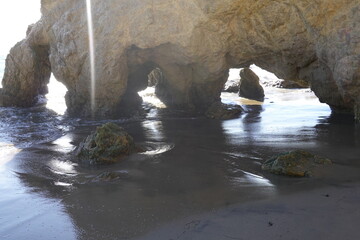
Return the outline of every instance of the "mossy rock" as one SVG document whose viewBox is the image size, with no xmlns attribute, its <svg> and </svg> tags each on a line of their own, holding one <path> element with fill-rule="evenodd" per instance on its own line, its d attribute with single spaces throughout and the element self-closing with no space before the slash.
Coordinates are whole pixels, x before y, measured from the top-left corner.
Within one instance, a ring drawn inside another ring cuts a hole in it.
<svg viewBox="0 0 360 240">
<path fill-rule="evenodd" d="M 285 175 L 297 177 L 302 177 L 311 176 L 314 170 L 321 165 L 325 165 L 332 164 L 331 160 L 302 150 L 297 150 L 289 152 L 282 153 L 269 159 L 263 163 L 262 168 L 263 170 L 268 171 L 275 174 L 281 175 Z"/>
<path fill-rule="evenodd" d="M 77 150 L 77 156 L 83 161 L 88 162 L 91 164 L 105 164 L 114 163 L 120 161 L 123 157 L 128 155 L 135 151 L 135 146 L 133 138 L 122 128 L 117 125 L 113 123 L 107 123 L 99 127 L 80 144 Z"/>
</svg>

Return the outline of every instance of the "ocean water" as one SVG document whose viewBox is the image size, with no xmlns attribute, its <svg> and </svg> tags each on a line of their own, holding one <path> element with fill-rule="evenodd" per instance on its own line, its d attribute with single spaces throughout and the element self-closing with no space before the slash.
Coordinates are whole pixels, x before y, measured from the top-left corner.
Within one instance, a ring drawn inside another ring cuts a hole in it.
<svg viewBox="0 0 360 240">
<path fill-rule="evenodd" d="M 98 126 L 107 121 L 94 121 L 69 117 L 65 114 L 64 96 L 66 89 L 53 78 L 49 84 L 50 94 L 38 105 L 30 109 L 0 108 L 0 239 L 8 240 L 29 239 L 97 239 L 135 239 L 165 224 L 178 219 L 240 203 L 279 197 L 296 192 L 347 182 L 359 181 L 360 159 L 360 132 L 351 117 L 332 115 L 328 106 L 320 103 L 309 89 L 286 90 L 269 87 L 265 88 L 266 100 L 262 103 L 247 100 L 230 93 L 222 93 L 223 102 L 242 105 L 246 111 L 238 118 L 224 121 L 207 119 L 203 117 L 168 111 L 154 95 L 154 89 L 147 89 L 143 94 L 148 113 L 143 116 L 111 120 L 123 127 L 133 136 L 137 144 L 145 147 L 147 151 L 124 158 L 120 163 L 108 166 L 89 166 L 79 163 L 73 153 L 80 142 Z M 304 179 L 281 177 L 265 173 L 261 169 L 261 163 L 275 154 L 294 149 L 304 149 L 331 158 L 335 164 L 313 178 Z M 270 73 L 258 72 L 261 77 L 274 78 Z M 116 175 L 115 179 L 105 178 L 109 173 Z M 239 70 L 233 70 L 231 74 L 235 78 Z"/>
</svg>

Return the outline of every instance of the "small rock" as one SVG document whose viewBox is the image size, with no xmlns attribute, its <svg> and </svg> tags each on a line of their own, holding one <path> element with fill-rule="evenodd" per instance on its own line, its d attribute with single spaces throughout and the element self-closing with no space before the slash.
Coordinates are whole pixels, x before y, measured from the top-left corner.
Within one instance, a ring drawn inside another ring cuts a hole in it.
<svg viewBox="0 0 360 240">
<path fill-rule="evenodd" d="M 118 162 L 123 157 L 130 154 L 136 150 L 136 148 L 133 139 L 124 129 L 113 123 L 107 123 L 99 127 L 80 144 L 76 151 L 76 155 L 83 161 L 88 162 L 91 164 L 106 164 Z"/>
<path fill-rule="evenodd" d="M 294 151 L 283 153 L 273 157 L 263 163 L 262 168 L 263 170 L 268 171 L 275 174 L 281 175 L 285 175 L 299 177 L 311 176 L 313 170 L 317 167 L 323 165 L 327 165 L 333 163 L 329 159 L 316 155 L 307 152 L 302 150 Z"/>
<path fill-rule="evenodd" d="M 238 105 L 234 105 L 224 104 L 220 102 L 216 102 L 212 104 L 206 112 L 205 115 L 207 118 L 214 119 L 224 120 L 233 119 L 239 117 L 240 113 L 244 111 L 242 107 Z"/>
</svg>

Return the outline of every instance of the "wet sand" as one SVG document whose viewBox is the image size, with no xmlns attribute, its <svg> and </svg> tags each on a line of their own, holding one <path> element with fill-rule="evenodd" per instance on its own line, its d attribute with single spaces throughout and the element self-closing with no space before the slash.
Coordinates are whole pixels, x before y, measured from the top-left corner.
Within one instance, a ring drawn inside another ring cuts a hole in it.
<svg viewBox="0 0 360 240">
<path fill-rule="evenodd" d="M 137 143 L 147 147 L 147 152 L 130 156 L 117 165 L 94 167 L 78 164 L 71 153 L 82 139 L 103 122 L 95 122 L 77 119 L 66 119 L 50 113 L 45 114 L 38 109 L 20 112 L 10 109 L 1 109 L 0 128 L 5 129 L 1 134 L 0 195 L 0 239 L 12 240 L 25 239 L 180 239 L 265 239 L 301 239 L 335 239 L 341 235 L 347 240 L 360 233 L 354 226 L 359 221 L 360 151 L 360 130 L 349 117 L 331 115 L 329 108 L 321 103 L 307 90 L 294 91 L 270 89 L 265 103 L 245 106 L 246 112 L 238 119 L 224 121 L 210 120 L 197 116 L 184 116 L 180 113 L 166 113 L 159 109 L 150 109 L 148 116 L 144 118 L 121 119 L 115 122 L 127 130 L 135 138 Z M 303 149 L 333 159 L 334 165 L 324 168 L 311 178 L 291 178 L 269 174 L 261 171 L 261 163 L 276 153 L 296 149 Z M 223 102 L 239 102 L 244 101 L 235 95 L 223 94 Z M 115 173 L 118 178 L 110 180 L 100 177 L 108 172 Z"/>
<path fill-rule="evenodd" d="M 358 183 L 345 184 L 308 191 L 264 201 L 259 201 L 252 203 L 239 204 L 210 212 L 206 214 L 196 215 L 174 222 L 156 230 L 145 236 L 140 238 L 135 239 L 139 240 L 162 239 L 176 240 L 175 239 L 189 240 L 192 239 L 202 240 L 237 239 L 241 240 L 252 239 L 256 240 L 267 239 L 319 239 L 336 240 L 340 239 L 349 240 L 358 239 L 360 235 L 360 231 L 358 224 L 360 221 L 360 210 L 359 206 L 360 198 L 360 187 Z"/>
</svg>

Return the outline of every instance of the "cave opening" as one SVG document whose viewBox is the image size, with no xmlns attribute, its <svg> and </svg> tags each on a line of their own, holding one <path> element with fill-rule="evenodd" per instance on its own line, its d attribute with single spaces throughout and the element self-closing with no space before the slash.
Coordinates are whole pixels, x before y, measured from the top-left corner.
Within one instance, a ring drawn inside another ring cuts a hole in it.
<svg viewBox="0 0 360 240">
<path fill-rule="evenodd" d="M 52 73 L 49 82 L 47 86 L 48 90 L 47 94 L 45 96 L 46 100 L 46 107 L 60 115 L 62 115 L 66 113 L 67 107 L 65 99 L 65 96 L 67 92 L 67 88 L 64 84 L 57 80 L 53 74 Z"/>
<path fill-rule="evenodd" d="M 233 68 L 229 69 L 229 76 L 224 86 L 221 96 L 223 102 L 227 103 L 237 97 L 236 103 L 242 105 L 262 105 L 266 103 L 282 102 L 289 101 L 291 98 L 292 94 L 300 95 L 300 99 L 292 99 L 299 102 L 308 98 L 313 95 L 316 97 L 310 89 L 310 87 L 308 83 L 304 81 L 291 81 L 278 78 L 275 74 L 264 69 L 254 64 L 253 64 L 247 68 Z M 303 97 L 301 97 L 301 92 L 311 93 Z M 250 73 L 244 74 L 244 70 L 248 69 Z M 247 85 L 250 80 L 250 86 L 245 86 L 245 82 Z M 262 92 L 263 97 L 260 96 Z"/>
<path fill-rule="evenodd" d="M 264 70 L 253 64 L 247 68 L 230 68 L 228 78 L 224 85 L 222 92 L 221 97 L 223 103 L 229 103 L 243 105 L 261 105 L 264 103 L 266 96 L 265 92 L 267 87 L 271 84 L 275 84 L 281 80 L 279 79 L 273 74 Z"/>
<path fill-rule="evenodd" d="M 143 104 L 143 108 L 148 109 L 154 108 L 157 109 L 164 109 L 168 107 L 161 101 L 157 95 L 157 94 L 161 94 L 161 85 L 164 81 L 164 75 L 160 68 L 158 67 L 154 67 L 147 76 L 147 87 L 144 89 L 138 92 L 139 96 L 142 98 Z"/>
</svg>

